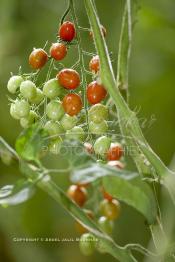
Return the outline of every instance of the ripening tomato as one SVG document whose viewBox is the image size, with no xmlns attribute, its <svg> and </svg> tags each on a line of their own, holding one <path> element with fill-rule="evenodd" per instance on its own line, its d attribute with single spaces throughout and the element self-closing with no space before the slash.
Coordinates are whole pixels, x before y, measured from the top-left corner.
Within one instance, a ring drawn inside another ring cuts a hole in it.
<svg viewBox="0 0 175 262">
<path fill-rule="evenodd" d="M 90 83 L 87 88 L 87 98 L 90 104 L 96 104 L 101 102 L 106 96 L 107 92 L 103 85 L 100 84 L 96 81 L 94 81 Z"/>
<path fill-rule="evenodd" d="M 63 107 L 66 113 L 71 116 L 77 115 L 81 110 L 82 108 L 82 101 L 81 97 L 77 94 L 71 93 L 73 94 L 67 94 L 63 99 Z"/>
<path fill-rule="evenodd" d="M 89 67 L 90 71 L 95 72 L 93 73 L 97 73 L 98 72 L 100 68 L 100 65 L 99 56 L 97 55 L 93 57 L 92 58 L 89 63 Z"/>
<path fill-rule="evenodd" d="M 51 57 L 58 61 L 63 59 L 66 56 L 67 52 L 67 48 L 65 44 L 61 43 L 53 43 L 50 49 L 50 53 Z"/>
<path fill-rule="evenodd" d="M 61 70 L 57 75 L 57 78 L 60 85 L 67 89 L 71 90 L 72 89 L 76 89 L 80 84 L 80 78 L 79 74 L 76 70 L 70 69 L 65 69 Z"/>
<path fill-rule="evenodd" d="M 104 199 L 100 204 L 100 209 L 103 215 L 109 219 L 109 220 L 113 220 L 118 218 L 120 214 L 120 209 L 121 209 L 119 201 L 116 199 L 111 200 L 113 201 L 106 200 L 108 199 Z"/>
<path fill-rule="evenodd" d="M 69 21 L 66 21 L 60 26 L 59 31 L 58 33 L 61 39 L 65 41 L 71 42 L 75 37 L 76 36 L 76 32 L 75 27 L 73 23 Z"/>
<path fill-rule="evenodd" d="M 102 190 L 103 198 L 108 200 L 111 201 L 112 201 L 113 198 L 112 195 L 111 195 L 107 192 L 103 189 L 105 188 L 102 188 Z"/>
<path fill-rule="evenodd" d="M 68 189 L 67 193 L 68 195 L 75 203 L 81 207 L 84 205 L 87 199 L 87 192 L 85 188 L 83 187 L 82 187 L 75 185 L 71 185 Z"/>
<path fill-rule="evenodd" d="M 110 162 L 111 161 L 119 160 L 123 154 L 123 149 L 121 145 L 122 144 L 116 143 L 111 143 L 111 145 L 107 153 L 107 158 Z"/>
<path fill-rule="evenodd" d="M 38 49 L 34 49 L 31 53 L 29 57 L 29 63 L 33 69 L 39 69 L 43 67 L 46 63 L 48 59 L 48 55 L 47 54 L 43 49 L 39 48 Z"/>
</svg>

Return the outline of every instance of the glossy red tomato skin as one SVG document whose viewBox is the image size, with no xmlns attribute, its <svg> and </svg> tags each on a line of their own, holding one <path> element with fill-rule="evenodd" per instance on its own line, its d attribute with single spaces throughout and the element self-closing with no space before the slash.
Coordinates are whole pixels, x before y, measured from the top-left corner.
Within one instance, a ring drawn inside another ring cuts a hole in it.
<svg viewBox="0 0 175 262">
<path fill-rule="evenodd" d="M 95 104 L 99 103 L 106 97 L 107 93 L 106 89 L 102 86 L 104 85 L 98 84 L 98 82 L 96 81 L 94 81 L 90 83 L 87 88 L 87 98 L 89 103 L 91 104 Z"/>
<path fill-rule="evenodd" d="M 109 149 L 107 153 L 107 160 L 109 161 L 113 161 L 118 160 L 122 157 L 123 153 L 123 149 L 121 145 L 117 143 L 113 143 Z"/>
<path fill-rule="evenodd" d="M 57 74 L 57 78 L 60 85 L 67 89 L 72 90 L 77 88 L 80 84 L 80 78 L 79 74 L 76 70 L 70 69 L 63 69 Z"/>
<path fill-rule="evenodd" d="M 89 67 L 90 71 L 95 72 L 93 73 L 97 73 L 98 72 L 100 68 L 100 65 L 99 56 L 97 55 L 93 57 L 92 58 L 89 63 Z"/>
<path fill-rule="evenodd" d="M 46 63 L 48 59 L 48 55 L 47 54 L 43 49 L 39 48 L 38 49 L 34 49 L 31 53 L 29 57 L 29 63 L 33 69 L 39 69 L 43 67 Z"/>
<path fill-rule="evenodd" d="M 67 54 L 67 47 L 62 43 L 53 43 L 50 49 L 50 53 L 51 57 L 58 61 L 64 59 L 64 58 Z"/>
<path fill-rule="evenodd" d="M 70 115 L 71 116 L 77 115 L 81 110 L 82 108 L 82 100 L 80 96 L 77 94 L 74 93 L 66 95 L 63 99 L 63 107 L 66 113 Z"/>
<path fill-rule="evenodd" d="M 67 41 L 70 42 L 75 38 L 76 34 L 76 32 L 75 27 L 73 23 L 69 21 L 66 21 L 60 26 L 59 31 L 58 33 L 60 37 L 63 41 Z"/>
</svg>

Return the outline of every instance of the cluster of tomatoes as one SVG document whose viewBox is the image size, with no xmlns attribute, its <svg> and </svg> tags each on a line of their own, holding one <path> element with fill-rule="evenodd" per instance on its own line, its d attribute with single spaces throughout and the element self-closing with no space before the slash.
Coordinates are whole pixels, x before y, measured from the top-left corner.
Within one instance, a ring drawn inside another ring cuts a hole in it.
<svg viewBox="0 0 175 262">
<path fill-rule="evenodd" d="M 89 104 L 87 111 L 88 121 L 85 125 L 86 133 L 81 122 L 81 115 L 85 110 L 81 96 L 76 90 L 81 86 L 81 78 L 79 74 L 76 70 L 69 68 L 65 68 L 59 71 L 54 78 L 47 80 L 42 86 L 38 87 L 36 83 L 33 79 L 33 75 L 14 75 L 9 79 L 7 87 L 10 93 L 18 96 L 15 99 L 11 100 L 10 113 L 13 118 L 19 120 L 22 127 L 27 128 L 38 121 L 43 124 L 43 128 L 48 132 L 51 141 L 49 147 L 50 152 L 55 153 L 59 153 L 59 148 L 63 139 L 73 139 L 83 142 L 85 149 L 90 154 L 94 154 L 97 158 L 97 160 L 117 168 L 123 168 L 124 166 L 120 160 L 123 155 L 123 148 L 117 141 L 112 142 L 110 137 L 106 133 L 108 129 L 108 123 L 109 111 L 107 107 L 104 103 L 107 93 L 106 89 L 102 84 L 99 77 L 100 63 L 98 54 L 89 61 L 89 69 L 94 76 L 93 81 L 87 85 L 86 92 L 86 98 Z M 60 61 L 67 55 L 68 49 L 67 47 L 72 40 L 76 38 L 76 31 L 75 26 L 72 22 L 66 21 L 60 27 L 58 31 L 59 41 L 51 45 L 50 50 L 50 55 L 43 49 L 39 48 L 32 51 L 29 57 L 29 64 L 35 70 L 39 71 L 49 60 Z M 120 211 L 120 203 L 110 195 L 102 189 L 102 200 L 100 204 L 100 211 L 102 216 L 98 219 L 98 223 L 102 230 L 109 234 L 112 234 L 113 220 L 118 218 Z M 80 207 L 84 207 L 88 198 L 88 187 L 91 185 L 80 185 L 78 184 L 69 186 L 67 193 L 70 198 Z M 80 248 L 85 255 L 90 254 L 94 246 L 91 241 L 84 241 L 94 236 L 86 232 L 86 229 L 77 222 L 76 226 L 82 235 L 80 243 Z M 94 220 L 93 212 L 85 209 L 87 216 Z M 106 35 L 106 29 L 102 27 L 103 34 Z M 95 141 L 89 140 L 89 137 L 93 137 Z M 44 112 L 41 112 L 42 105 Z"/>
</svg>

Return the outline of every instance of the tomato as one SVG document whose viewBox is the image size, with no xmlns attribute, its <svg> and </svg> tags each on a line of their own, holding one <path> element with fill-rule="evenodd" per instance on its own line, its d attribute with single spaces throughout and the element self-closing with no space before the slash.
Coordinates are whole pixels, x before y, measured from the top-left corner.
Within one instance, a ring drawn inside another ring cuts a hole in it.
<svg viewBox="0 0 175 262">
<path fill-rule="evenodd" d="M 65 88 L 70 90 L 75 89 L 80 85 L 80 78 L 79 74 L 76 70 L 70 69 L 62 69 L 57 75 L 57 77 L 59 84 Z"/>
<path fill-rule="evenodd" d="M 44 96 L 43 91 L 38 88 L 36 90 L 36 96 L 31 99 L 30 100 L 31 103 L 34 104 L 40 104 L 41 102 L 44 98 Z"/>
<path fill-rule="evenodd" d="M 30 100 L 31 99 L 35 97 L 37 93 L 36 89 L 36 85 L 31 81 L 29 80 L 25 80 L 27 81 L 23 81 L 20 86 L 20 92 L 23 97 Z"/>
<path fill-rule="evenodd" d="M 49 119 L 54 120 L 60 120 L 64 114 L 64 112 L 65 114 L 64 109 L 61 102 L 57 100 L 52 100 L 51 102 L 47 104 L 46 111 L 46 113 Z"/>
<path fill-rule="evenodd" d="M 48 132 L 50 136 L 55 136 L 63 134 L 63 130 L 62 127 L 58 121 L 51 121 L 53 120 L 46 122 L 46 125 L 45 123 L 44 129 Z"/>
<path fill-rule="evenodd" d="M 73 23 L 69 21 L 66 21 L 60 26 L 59 31 L 58 33 L 61 39 L 65 41 L 71 42 L 75 37 L 76 36 L 76 32 L 75 27 Z"/>
<path fill-rule="evenodd" d="M 95 142 L 94 147 L 95 154 L 102 156 L 104 156 L 109 148 L 111 143 L 111 142 L 110 138 L 109 138 L 105 136 L 103 136 L 99 137 Z"/>
<path fill-rule="evenodd" d="M 103 187 L 102 188 L 102 192 L 104 199 L 106 199 L 110 201 L 113 199 L 112 195 L 111 195 L 107 192 L 105 191 Z"/>
<path fill-rule="evenodd" d="M 66 56 L 67 52 L 67 46 L 66 48 L 65 44 L 61 43 L 53 43 L 50 49 L 50 53 L 51 57 L 58 61 L 63 59 Z"/>
<path fill-rule="evenodd" d="M 107 120 L 109 115 L 108 110 L 108 108 L 106 106 L 99 103 L 97 104 L 96 104 L 92 106 L 91 107 L 88 112 L 89 121 L 91 121 L 97 123 L 98 123 L 104 120 Z"/>
<path fill-rule="evenodd" d="M 104 199 L 100 204 L 100 209 L 102 214 L 110 220 L 113 220 L 118 218 L 120 214 L 120 209 L 121 209 L 119 201 L 115 199 L 112 199 L 112 201 L 106 200 L 108 199 Z"/>
<path fill-rule="evenodd" d="M 6 165 L 11 165 L 13 161 L 13 157 L 12 153 L 7 150 L 4 150 L 0 151 L 0 157 L 2 162 Z"/>
<path fill-rule="evenodd" d="M 94 81 L 90 83 L 87 88 L 87 98 L 90 104 L 95 104 L 99 103 L 106 97 L 107 93 L 106 89 L 103 87 L 104 86 L 100 84 L 96 81 Z"/>
<path fill-rule="evenodd" d="M 76 116 L 71 116 L 67 114 L 66 114 L 62 117 L 61 122 L 61 124 L 64 130 L 69 130 L 73 128 L 76 124 L 78 120 Z"/>
<path fill-rule="evenodd" d="M 80 234 L 83 234 L 89 231 L 79 222 L 77 220 L 75 223 L 75 226 L 77 230 Z M 90 219 L 93 219 L 94 217 L 94 215 L 92 211 L 91 210 L 87 210 L 85 209 L 83 210 Z"/>
<path fill-rule="evenodd" d="M 33 69 L 39 69 L 43 67 L 46 63 L 48 59 L 48 55 L 47 54 L 43 49 L 39 48 L 38 49 L 34 49 L 31 53 L 29 57 L 29 63 Z"/>
<path fill-rule="evenodd" d="M 66 95 L 63 99 L 63 106 L 65 111 L 68 115 L 72 116 L 76 115 L 81 111 L 83 103 L 82 105 L 82 102 L 81 97 L 77 94 L 71 93 L 73 94 L 70 94 Z"/>
<path fill-rule="evenodd" d="M 71 199 L 78 205 L 81 207 L 84 205 L 87 199 L 87 192 L 85 188 L 83 187 L 82 187 L 75 185 L 71 185 L 68 189 L 67 194 L 69 197 Z"/>
<path fill-rule="evenodd" d="M 58 154 L 60 152 L 60 148 L 62 141 L 62 139 L 59 135 L 56 139 L 52 140 L 49 146 L 49 149 L 52 154 Z"/>
<path fill-rule="evenodd" d="M 89 67 L 90 71 L 95 72 L 93 73 L 97 73 L 98 72 L 100 68 L 100 65 L 99 56 L 97 55 L 93 57 L 92 58 L 89 63 Z"/>
<path fill-rule="evenodd" d="M 93 147 L 91 143 L 87 142 L 85 142 L 84 145 L 86 151 L 90 154 L 94 153 L 93 152 Z"/>
<path fill-rule="evenodd" d="M 109 161 L 107 164 L 110 166 L 115 167 L 120 169 L 124 169 L 124 164 L 122 162 L 118 161 Z"/>
<path fill-rule="evenodd" d="M 103 216 L 99 218 L 98 223 L 101 229 L 106 233 L 110 235 L 112 234 L 113 228 L 114 226 L 113 221 L 109 220 L 107 217 Z"/>
<path fill-rule="evenodd" d="M 45 83 L 43 89 L 43 91 L 44 95 L 50 99 L 53 99 L 59 96 L 63 91 L 63 89 L 59 84 L 57 80 L 58 79 L 51 79 Z"/>
<path fill-rule="evenodd" d="M 111 145 L 107 153 L 107 159 L 110 161 L 119 160 L 123 154 L 123 150 L 122 146 L 118 143 L 111 143 Z"/>
<path fill-rule="evenodd" d="M 91 121 L 89 124 L 89 130 L 92 134 L 101 135 L 107 132 L 108 128 L 107 122 L 104 120 L 99 123 L 95 123 Z"/>
<path fill-rule="evenodd" d="M 27 128 L 37 121 L 39 117 L 37 113 L 32 110 L 30 110 L 29 114 L 26 118 L 22 118 L 20 119 L 20 123 L 23 128 Z"/>
<path fill-rule="evenodd" d="M 15 94 L 18 88 L 19 88 L 21 84 L 24 80 L 21 76 L 12 76 L 9 80 L 7 86 L 8 91 L 13 94 Z"/>
<path fill-rule="evenodd" d="M 107 32 L 105 27 L 102 25 L 101 26 L 101 30 L 104 37 L 106 37 Z M 93 32 L 91 31 L 90 33 L 90 37 L 93 37 Z"/>
<path fill-rule="evenodd" d="M 101 240 L 98 240 L 97 244 L 96 242 L 96 247 L 97 251 L 103 254 L 108 252 L 105 245 L 104 244 Z"/>
<path fill-rule="evenodd" d="M 67 130 L 66 134 L 66 138 L 72 140 L 72 139 L 75 140 L 84 141 L 85 137 L 85 134 L 83 128 L 78 126 L 74 126 L 76 127 L 71 128 L 73 129 Z"/>
<path fill-rule="evenodd" d="M 88 256 L 93 254 L 95 250 L 95 247 L 97 240 L 93 234 L 90 233 L 86 233 L 82 235 L 80 239 L 79 245 L 80 251 L 81 251 L 83 255 Z"/>
<path fill-rule="evenodd" d="M 15 105 L 14 111 L 15 109 L 16 114 L 19 118 L 23 118 L 28 116 L 30 111 L 30 106 L 28 102 L 24 100 L 17 100 L 14 105 Z"/>
<path fill-rule="evenodd" d="M 19 120 L 20 118 L 18 114 L 17 113 L 16 108 L 14 103 L 13 102 L 10 106 L 10 114 L 14 119 Z"/>
</svg>

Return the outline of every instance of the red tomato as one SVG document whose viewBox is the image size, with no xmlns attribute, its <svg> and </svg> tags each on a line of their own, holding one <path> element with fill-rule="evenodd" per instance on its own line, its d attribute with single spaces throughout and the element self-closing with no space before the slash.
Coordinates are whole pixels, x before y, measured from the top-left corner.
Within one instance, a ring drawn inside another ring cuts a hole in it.
<svg viewBox="0 0 175 262">
<path fill-rule="evenodd" d="M 71 41 L 75 38 L 76 34 L 76 32 L 75 27 L 73 23 L 68 21 L 66 21 L 60 26 L 59 31 L 59 33 L 58 33 L 60 37 L 62 40 L 70 42 Z"/>
<path fill-rule="evenodd" d="M 50 49 L 50 53 L 51 57 L 58 61 L 63 59 L 66 56 L 67 52 L 67 47 L 62 43 L 53 43 Z"/>
<path fill-rule="evenodd" d="M 57 74 L 57 78 L 59 82 L 60 85 L 67 89 L 76 89 L 80 84 L 80 77 L 78 72 L 72 69 L 64 69 L 62 70 Z"/>
<path fill-rule="evenodd" d="M 68 190 L 67 193 L 70 198 L 78 205 L 81 207 L 84 205 L 87 199 L 87 192 L 85 188 L 75 185 L 71 185 Z"/>
<path fill-rule="evenodd" d="M 97 55 L 93 57 L 92 58 L 89 63 L 89 67 L 90 71 L 97 73 L 98 72 L 100 68 L 100 65 L 99 56 Z"/>
<path fill-rule="evenodd" d="M 107 92 L 105 88 L 104 89 L 103 85 L 97 83 L 97 81 L 94 81 L 90 83 L 87 88 L 87 98 L 90 104 L 96 104 L 101 102 L 106 96 Z"/>
<path fill-rule="evenodd" d="M 73 94 L 70 94 L 66 95 L 63 99 L 63 107 L 66 113 L 70 115 L 71 116 L 77 115 L 81 110 L 82 108 L 82 102 L 81 97 L 77 94 L 71 93 Z"/>
<path fill-rule="evenodd" d="M 47 54 L 43 49 L 39 48 L 38 49 L 34 49 L 31 53 L 29 57 L 29 63 L 33 69 L 39 69 L 43 67 L 46 63 L 48 59 L 48 55 Z"/>
<path fill-rule="evenodd" d="M 110 161 L 119 160 L 123 154 L 123 150 L 122 146 L 118 143 L 112 143 L 107 153 L 107 159 Z"/>
</svg>

